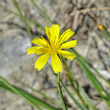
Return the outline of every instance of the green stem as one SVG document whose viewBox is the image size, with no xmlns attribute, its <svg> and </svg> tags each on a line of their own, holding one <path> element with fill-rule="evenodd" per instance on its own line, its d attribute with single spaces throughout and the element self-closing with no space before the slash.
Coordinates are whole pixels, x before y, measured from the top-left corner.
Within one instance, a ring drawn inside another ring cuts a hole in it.
<svg viewBox="0 0 110 110">
<path fill-rule="evenodd" d="M 61 98 L 64 110 L 67 110 L 66 104 L 65 104 L 63 96 L 61 89 L 60 82 L 60 73 L 59 71 L 57 78 L 57 84 L 56 84 L 60 97 Z"/>
<path fill-rule="evenodd" d="M 79 92 L 73 83 L 73 81 L 75 82 L 75 78 L 71 71 L 70 67 L 68 66 L 67 62 L 65 60 L 63 57 L 61 57 L 64 64 L 68 72 L 68 78 L 67 79 L 68 79 L 72 87 L 75 92 L 80 99 L 83 105 L 88 108 L 88 106 L 87 105 L 86 102 L 83 99 Z M 72 81 L 72 80 L 74 80 Z M 76 82 L 76 83 L 78 83 Z"/>
</svg>

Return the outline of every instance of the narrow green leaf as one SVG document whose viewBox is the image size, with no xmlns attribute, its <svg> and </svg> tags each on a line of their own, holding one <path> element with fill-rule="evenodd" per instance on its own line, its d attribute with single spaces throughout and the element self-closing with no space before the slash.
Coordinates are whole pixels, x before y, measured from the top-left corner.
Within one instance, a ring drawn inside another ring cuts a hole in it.
<svg viewBox="0 0 110 110">
<path fill-rule="evenodd" d="M 61 57 L 63 61 L 63 62 L 67 68 L 68 72 L 70 76 L 73 76 L 73 77 L 70 78 L 73 80 L 73 83 L 76 83 L 77 87 L 76 86 L 77 90 L 83 95 L 81 95 L 90 108 L 94 109 L 92 110 L 98 110 L 96 108 L 89 97 L 88 96 L 83 89 L 78 83 L 77 80 L 76 82 L 74 76 L 70 68 L 67 64 L 64 58 L 62 57 Z M 72 83 L 71 86 L 73 86 Z"/>
<path fill-rule="evenodd" d="M 42 25 L 35 21 L 31 21 L 33 20 L 27 18 L 24 16 L 23 15 L 24 18 L 27 22 L 32 24 L 36 26 L 37 28 L 38 26 L 41 30 L 45 31 L 45 29 Z M 0 9 L 1 7 L 4 11 L 5 10 L 10 13 L 14 14 L 14 15 L 19 17 L 21 16 L 17 13 L 9 9 L 8 8 L 1 5 L 0 4 Z"/>
<path fill-rule="evenodd" d="M 71 94 L 63 82 L 61 80 L 61 83 L 63 87 L 68 94 L 71 98 L 78 106 L 79 108 L 83 110 L 87 110 L 87 108 L 80 103 L 79 102 L 73 95 L 74 94 Z"/>
<path fill-rule="evenodd" d="M 15 86 L 13 86 L 6 81 L 6 80 L 1 77 L 0 76 L 0 80 L 3 82 L 0 82 L 0 88 L 2 88 L 9 91 L 14 93 L 22 97 L 23 98 L 34 107 L 38 109 L 39 110 L 40 110 L 37 105 L 38 105 L 47 109 L 51 110 L 55 110 L 57 109 L 53 107 L 42 100 L 31 94 L 30 94 L 22 89 L 19 88 Z"/>
<path fill-rule="evenodd" d="M 94 105 L 93 103 L 85 92 L 82 87 L 79 87 L 79 92 L 80 90 L 81 95 L 86 102 L 92 110 L 98 110 Z"/>
<path fill-rule="evenodd" d="M 21 92 L 8 83 L 8 82 L 1 77 L 0 76 L 0 80 L 7 86 L 11 89 L 13 90 L 11 91 L 13 91 L 18 94 L 18 95 L 22 97 L 29 103 L 34 107 L 39 110 L 41 110 L 38 106 L 27 97 L 26 96 L 21 93 L 23 92 Z"/>
<path fill-rule="evenodd" d="M 62 108 L 64 107 L 55 100 L 44 94 L 37 90 L 36 90 L 23 82 L 21 82 L 21 81 L 17 79 L 17 81 L 18 81 L 23 85 L 26 87 L 30 88 L 31 90 L 37 93 L 42 96 L 56 105 L 57 105 Z"/>
<path fill-rule="evenodd" d="M 50 18 L 47 14 L 47 13 L 42 10 L 35 2 L 36 1 L 32 0 L 31 1 L 33 4 L 38 10 L 43 17 L 44 15 L 44 17 L 52 26 L 53 23 Z"/>
<path fill-rule="evenodd" d="M 18 4 L 16 1 L 17 0 L 13 0 L 13 2 L 16 8 L 19 13 L 19 16 L 22 20 L 25 26 L 25 27 L 31 38 L 32 40 L 34 37 L 31 32 L 30 28 L 27 22 L 24 18 Z"/>
<path fill-rule="evenodd" d="M 110 107 L 110 102 L 109 99 L 110 101 L 109 97 L 110 97 L 106 90 L 105 90 L 101 84 L 94 75 L 94 74 L 85 63 L 85 61 L 84 63 L 78 55 L 76 58 L 78 63 L 84 72 L 92 83 L 95 88 L 99 94 Z M 75 53 L 72 51 L 72 50 L 71 48 L 71 52 Z M 106 94 L 103 94 L 104 93 Z"/>
<path fill-rule="evenodd" d="M 82 57 L 79 53 L 72 49 L 67 49 L 70 51 L 76 54 L 76 56 L 80 58 L 88 67 L 89 65 L 89 68 L 93 69 L 99 77 L 103 79 L 109 86 L 110 84 L 110 83 L 102 74 L 101 76 L 101 72 L 100 74 L 97 69 L 92 66 L 86 59 Z"/>
</svg>

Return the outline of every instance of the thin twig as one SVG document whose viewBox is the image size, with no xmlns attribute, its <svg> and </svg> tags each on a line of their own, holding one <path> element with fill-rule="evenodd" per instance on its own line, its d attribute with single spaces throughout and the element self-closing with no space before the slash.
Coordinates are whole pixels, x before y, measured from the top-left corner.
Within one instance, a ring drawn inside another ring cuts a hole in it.
<svg viewBox="0 0 110 110">
<path fill-rule="evenodd" d="M 92 11 L 97 11 L 110 10 L 110 7 L 103 7 L 99 8 L 88 8 L 80 10 L 70 13 L 70 16 L 73 16 L 77 13 L 81 14 L 82 13 L 86 13 Z"/>
</svg>

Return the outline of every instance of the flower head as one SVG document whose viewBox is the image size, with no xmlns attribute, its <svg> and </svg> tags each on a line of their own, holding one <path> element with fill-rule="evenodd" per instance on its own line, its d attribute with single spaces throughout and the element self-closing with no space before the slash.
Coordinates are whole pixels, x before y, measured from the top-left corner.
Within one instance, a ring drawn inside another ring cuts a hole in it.
<svg viewBox="0 0 110 110">
<path fill-rule="evenodd" d="M 100 24 L 99 27 L 100 30 L 104 30 L 104 28 L 102 24 Z"/>
<path fill-rule="evenodd" d="M 55 73 L 61 72 L 62 70 L 62 65 L 59 57 L 58 54 L 62 56 L 71 60 L 73 60 L 76 56 L 76 55 L 68 51 L 64 50 L 65 49 L 71 48 L 77 45 L 77 40 L 73 40 L 66 42 L 64 41 L 66 41 L 75 33 L 70 29 L 66 30 L 61 36 L 59 36 L 60 30 L 59 25 L 54 25 L 51 27 L 46 27 L 46 32 L 48 40 L 47 42 L 46 40 L 42 35 L 41 37 L 43 38 L 36 38 L 31 41 L 31 43 L 37 44 L 37 46 L 32 47 L 28 49 L 27 50 L 27 55 L 32 54 L 34 53 L 38 55 L 41 54 L 43 55 L 41 56 L 37 59 L 37 60 L 35 64 L 35 68 L 36 68 L 40 71 L 44 66 L 48 60 L 51 55 L 51 64 L 53 69 Z"/>
</svg>

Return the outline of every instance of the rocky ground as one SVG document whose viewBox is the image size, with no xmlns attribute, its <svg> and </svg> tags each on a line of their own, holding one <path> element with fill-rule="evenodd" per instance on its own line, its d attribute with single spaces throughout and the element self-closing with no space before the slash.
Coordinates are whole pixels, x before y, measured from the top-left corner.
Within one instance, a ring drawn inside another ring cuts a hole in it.
<svg viewBox="0 0 110 110">
<path fill-rule="evenodd" d="M 97 26 L 101 23 L 105 25 L 110 32 L 110 0 L 39 0 L 35 2 L 43 9 L 47 12 L 53 22 L 59 24 L 61 28 L 61 32 L 65 31 L 66 29 L 70 28 L 76 32 L 71 39 L 77 39 L 78 43 L 77 47 L 74 49 L 83 56 L 96 68 L 107 78 L 110 79 L 110 44 L 101 34 Z M 34 68 L 34 64 L 38 56 L 32 55 L 26 56 L 26 49 L 31 47 L 30 39 L 28 35 L 20 18 L 16 17 L 15 15 L 4 10 L 0 8 L 0 65 L 0 75 L 7 79 L 11 83 L 20 87 L 24 87 L 15 79 L 18 79 L 22 81 L 36 89 L 39 90 L 48 95 L 52 93 L 51 97 L 60 100 L 55 84 L 57 79 L 52 75 L 50 70 L 46 66 L 39 72 Z M 19 97 L 13 94 L 0 89 L 0 110 L 32 110 L 32 108 L 26 101 Z M 68 63 L 70 64 L 71 68 L 74 73 L 76 78 L 79 82 L 82 87 L 89 87 L 89 94 L 93 97 L 93 101 L 96 105 L 99 110 L 110 110 L 104 102 L 99 98 L 95 96 L 96 94 L 90 82 L 87 78 L 85 74 L 82 72 L 77 63 L 75 59 L 74 61 Z M 38 11 L 32 4 L 30 0 L 17 0 L 19 4 L 20 8 L 25 16 L 40 23 L 44 26 L 51 26 Z M 12 10 L 17 12 L 13 4 L 12 0 L 0 0 L 0 5 L 7 7 Z M 41 34 L 44 35 L 46 34 L 40 29 L 30 24 L 32 31 L 36 37 L 40 37 Z M 68 105 L 70 105 L 67 110 L 79 110 L 75 104 L 71 100 L 68 96 L 64 93 L 68 101 Z M 62 71 L 61 78 L 66 81 L 64 74 L 62 74 L 66 71 Z M 27 91 L 32 92 L 31 91 L 26 88 Z"/>
</svg>

